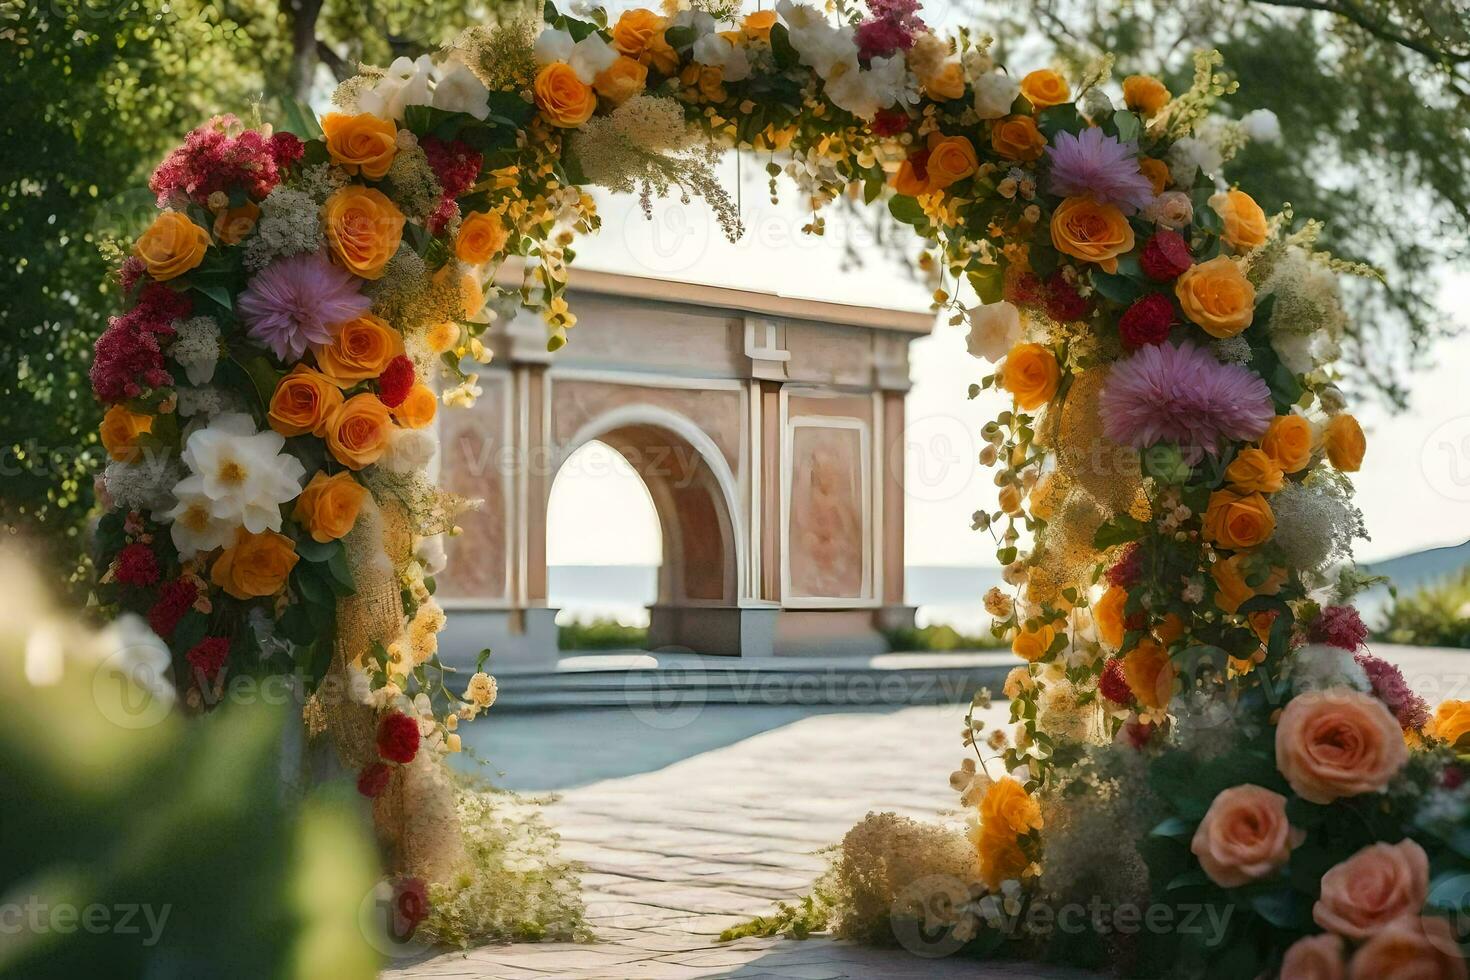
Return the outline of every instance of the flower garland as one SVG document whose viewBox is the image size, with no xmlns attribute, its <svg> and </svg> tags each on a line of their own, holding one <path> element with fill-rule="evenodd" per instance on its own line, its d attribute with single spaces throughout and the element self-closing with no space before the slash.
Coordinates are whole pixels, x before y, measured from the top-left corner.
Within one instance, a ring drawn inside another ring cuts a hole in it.
<svg viewBox="0 0 1470 980">
<path fill-rule="evenodd" d="M 195 701 L 227 669 L 325 673 L 336 600 L 352 593 L 359 568 L 342 543 L 371 506 L 406 508 L 413 544 L 393 569 L 401 593 L 400 632 L 353 653 L 353 690 L 379 710 L 378 762 L 358 782 L 370 796 L 421 744 L 456 749 L 455 724 L 493 702 L 494 681 L 478 673 L 461 696 L 447 694 L 433 645 L 444 616 L 432 602 L 433 535 L 451 529 L 455 506 L 426 483 L 436 372 L 447 377 L 446 405 L 473 401 L 492 270 L 510 254 L 527 259 L 518 301 L 541 312 L 554 350 L 577 321 L 564 296 L 574 236 L 599 226 L 586 186 L 704 196 L 733 236 L 740 217 L 708 166 L 726 146 L 767 154 L 812 203 L 811 233 L 824 231 L 821 208 L 850 191 L 887 208 L 927 243 L 922 262 L 974 355 L 997 366 L 971 390 L 1003 389 L 1015 404 L 985 428 L 982 462 L 997 468 L 1000 508 L 976 513 L 975 527 L 994 533 L 1009 590 L 993 589 L 984 603 L 1022 661 L 1006 683 L 1015 732 L 966 731 L 976 754 L 954 777 L 973 819 L 980 910 L 1057 897 L 1072 866 L 1046 854 L 1086 853 L 1087 809 L 1147 777 L 1132 814 L 1159 817 L 1146 841 L 1111 834 L 1158 903 L 1228 902 L 1248 909 L 1213 948 L 1154 938 L 1167 963 L 1203 973 L 1224 949 L 1232 974 L 1387 976 L 1407 962 L 1425 976 L 1466 976 L 1431 880 L 1470 870 L 1461 756 L 1470 752 L 1470 709 L 1451 701 L 1431 715 L 1391 667 L 1362 652 L 1363 626 L 1346 601 L 1362 577 L 1330 572 L 1362 530 L 1347 475 L 1361 467 L 1366 443 L 1331 370 L 1346 319 L 1336 274 L 1369 273 L 1314 251 L 1317 226 L 1267 214 L 1222 171 L 1247 140 L 1282 138 L 1269 113 L 1230 119 L 1212 108 L 1233 89 L 1212 52 L 1197 57 L 1193 85 L 1176 96 L 1157 78 L 1130 75 L 1111 96 L 1106 62 L 1074 79 L 1048 68 L 1013 76 L 967 31 L 951 42 L 926 30 L 916 0 L 870 0 L 867 13 L 836 17 L 784 0 L 725 27 L 704 9 L 567 16 L 548 3 L 543 30 L 524 23 L 469 30 L 440 58 L 403 59 L 345 82 L 322 121 L 295 109 L 289 132 L 251 131 L 226 118 L 199 129 L 153 175 L 162 212 L 121 269 L 133 305 L 99 340 L 92 382 L 107 409 L 103 598 L 144 613 L 193 675 Z M 956 300 L 963 281 L 983 303 L 967 311 Z"/>
</svg>

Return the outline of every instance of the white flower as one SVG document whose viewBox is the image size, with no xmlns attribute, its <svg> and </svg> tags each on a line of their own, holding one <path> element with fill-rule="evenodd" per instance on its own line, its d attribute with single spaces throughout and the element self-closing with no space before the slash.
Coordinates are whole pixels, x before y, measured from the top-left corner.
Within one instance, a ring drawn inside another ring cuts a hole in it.
<svg viewBox="0 0 1470 980">
<path fill-rule="evenodd" d="M 395 427 L 391 433 L 386 451 L 377 463 L 391 473 L 405 474 L 424 469 L 430 463 L 438 449 L 438 440 L 431 429 L 407 429 Z"/>
<path fill-rule="evenodd" d="M 347 667 L 347 692 L 350 699 L 355 703 L 369 705 L 373 703 L 372 677 L 363 667 L 351 662 Z"/>
<path fill-rule="evenodd" d="M 163 512 L 155 512 L 155 518 L 170 524 L 170 535 L 181 559 L 186 560 L 230 544 L 234 537 L 238 525 L 234 522 L 214 516 L 210 499 L 204 493 L 177 493 L 175 506 Z"/>
<path fill-rule="evenodd" d="M 566 62 L 570 60 L 576 43 L 569 32 L 547 26 L 536 39 L 533 50 L 533 56 L 537 65 L 544 66 L 557 62 Z"/>
<path fill-rule="evenodd" d="M 408 105 L 430 105 L 431 96 L 430 84 L 434 74 L 432 59 L 426 54 L 415 60 L 404 57 L 397 58 L 373 87 L 358 98 L 358 110 L 391 119 L 401 120 Z"/>
<path fill-rule="evenodd" d="M 1309 691 L 1320 691 L 1343 687 L 1366 693 L 1372 689 L 1365 671 L 1350 652 L 1337 647 L 1320 644 L 1310 644 L 1301 648 L 1290 661 L 1289 672 L 1294 694 L 1300 694 Z"/>
<path fill-rule="evenodd" d="M 464 700 L 482 709 L 491 707 L 495 702 L 498 691 L 495 679 L 483 672 L 477 672 L 471 677 L 464 694 Z"/>
<path fill-rule="evenodd" d="M 220 331 L 217 322 L 209 316 L 199 316 L 175 323 L 176 336 L 170 350 L 171 357 L 183 367 L 191 384 L 202 385 L 211 382 L 220 354 Z"/>
<path fill-rule="evenodd" d="M 533 52 L 537 64 L 543 66 L 558 62 L 565 62 L 571 67 L 580 80 L 589 85 L 593 83 L 597 77 L 617 60 L 618 55 L 597 32 L 591 33 L 580 41 L 574 41 L 570 32 L 547 27 L 538 37 Z"/>
<path fill-rule="evenodd" d="M 1335 385 L 1328 385 L 1321 389 L 1318 394 L 1319 401 L 1324 412 L 1330 415 L 1336 415 L 1342 412 L 1346 407 L 1347 402 L 1343 391 Z"/>
<path fill-rule="evenodd" d="M 434 89 L 432 105 L 446 111 L 467 113 L 477 119 L 483 120 L 489 115 L 488 88 L 464 65 L 456 61 L 451 63 L 439 76 Z"/>
<path fill-rule="evenodd" d="M 1009 302 L 1003 300 L 996 303 L 979 306 L 969 311 L 971 326 L 967 339 L 967 347 L 970 354 L 996 364 L 1019 341 L 1021 334 L 1021 322 L 1019 310 Z"/>
<path fill-rule="evenodd" d="M 1281 141 L 1282 133 L 1279 117 L 1270 109 L 1256 109 L 1246 114 L 1241 120 L 1242 129 L 1250 140 L 1268 143 L 1275 143 Z"/>
<path fill-rule="evenodd" d="M 981 119 L 997 119 L 1007 115 L 1020 92 L 1019 81 L 1001 71 L 980 76 L 974 83 L 975 95 L 975 110 Z"/>
<path fill-rule="evenodd" d="M 1271 332 L 1270 342 L 1273 348 L 1287 369 L 1297 375 L 1309 373 L 1315 365 L 1313 334 L 1281 330 Z"/>
<path fill-rule="evenodd" d="M 172 705 L 177 694 L 168 677 L 172 659 L 167 645 L 158 637 L 141 617 L 134 613 L 125 613 L 113 622 L 100 634 L 94 647 L 107 667 L 123 675 L 165 705 Z"/>
<path fill-rule="evenodd" d="M 790 40 L 802 63 L 812 69 L 826 81 L 837 66 L 849 62 L 856 64 L 858 49 L 852 27 L 835 27 L 828 23 L 823 16 L 811 7 L 793 3 L 789 0 L 780 0 L 776 8 L 788 25 Z"/>
<path fill-rule="evenodd" d="M 747 79 L 750 75 L 751 67 L 745 49 L 737 46 L 718 34 L 711 33 L 700 38 L 693 46 L 693 57 L 698 63 L 708 66 L 721 68 L 724 81 L 737 82 Z"/>
<path fill-rule="evenodd" d="M 293 456 L 283 453 L 284 437 L 273 431 L 257 432 L 249 415 L 227 414 L 214 418 L 209 425 L 190 434 L 181 457 L 191 474 L 175 486 L 174 495 L 180 499 L 201 495 L 208 498 L 211 516 L 255 533 L 281 529 L 281 505 L 299 496 L 305 472 L 303 464 Z"/>
<path fill-rule="evenodd" d="M 447 566 L 447 557 L 441 533 L 420 538 L 415 551 L 415 555 L 423 567 L 424 573 L 435 576 Z"/>
<path fill-rule="evenodd" d="M 717 23 L 714 17 L 706 11 L 688 9 L 681 11 L 674 16 L 670 26 L 674 28 L 682 28 L 689 27 L 694 29 L 696 39 L 715 32 L 717 28 Z"/>
<path fill-rule="evenodd" d="M 961 58 L 962 67 L 967 81 L 973 85 L 977 83 L 994 69 L 994 61 L 985 48 L 973 47 L 964 52 Z"/>
<path fill-rule="evenodd" d="M 170 491 L 181 475 L 174 459 L 169 454 L 145 452 L 132 462 L 109 462 L 103 473 L 103 482 L 106 493 L 118 505 L 127 509 L 150 510 L 154 511 L 171 506 L 174 499 Z"/>
<path fill-rule="evenodd" d="M 1193 218 L 1193 205 L 1189 194 L 1176 190 L 1170 190 L 1158 195 L 1142 212 L 1144 218 L 1166 228 L 1177 230 L 1184 228 L 1190 224 Z"/>
<path fill-rule="evenodd" d="M 1096 123 L 1104 122 L 1114 114 L 1115 106 L 1107 94 L 1101 88 L 1094 86 L 1085 93 L 1081 101 L 1081 109 L 1084 116 L 1089 120 Z"/>
<path fill-rule="evenodd" d="M 1202 172 L 1211 177 L 1215 176 L 1223 165 L 1223 157 L 1219 149 L 1205 140 L 1194 137 L 1184 137 L 1176 142 L 1168 151 L 1167 160 L 1174 183 L 1180 187 L 1189 187 L 1193 185 L 1197 173 Z"/>
</svg>

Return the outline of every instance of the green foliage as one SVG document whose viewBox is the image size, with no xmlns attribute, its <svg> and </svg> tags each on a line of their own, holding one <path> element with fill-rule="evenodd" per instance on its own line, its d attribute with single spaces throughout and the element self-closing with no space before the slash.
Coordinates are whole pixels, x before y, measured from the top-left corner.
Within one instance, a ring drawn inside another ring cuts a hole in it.
<svg viewBox="0 0 1470 980">
<path fill-rule="evenodd" d="M 823 888 L 823 882 L 819 881 L 811 894 L 804 896 L 796 904 L 777 902 L 776 912 L 763 916 L 758 916 L 723 931 L 718 938 L 721 943 L 749 937 L 769 938 L 780 936 L 801 940 L 828 929 L 833 910 L 833 896 Z"/>
<path fill-rule="evenodd" d="M 558 628 L 559 647 L 563 650 L 611 650 L 646 649 L 648 644 L 648 628 L 627 626 L 615 621 L 598 619 L 587 623 L 572 623 Z"/>
<path fill-rule="evenodd" d="M 1427 585 L 1405 597 L 1397 597 L 1388 611 L 1385 623 L 1376 633 L 1378 640 L 1413 645 L 1470 648 L 1470 567 L 1448 579 Z"/>
<path fill-rule="evenodd" d="M 998 649 L 1006 646 L 1005 642 L 989 634 L 964 634 L 948 625 L 932 625 L 919 628 L 910 628 L 887 631 L 885 637 L 891 650 L 909 652 L 948 652 L 965 650 Z"/>
</svg>

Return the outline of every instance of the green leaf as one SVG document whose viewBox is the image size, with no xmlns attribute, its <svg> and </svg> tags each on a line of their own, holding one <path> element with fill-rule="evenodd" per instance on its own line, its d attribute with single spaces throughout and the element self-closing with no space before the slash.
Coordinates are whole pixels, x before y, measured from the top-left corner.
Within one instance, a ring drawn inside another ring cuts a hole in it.
<svg viewBox="0 0 1470 980">
<path fill-rule="evenodd" d="M 276 370 L 263 355 L 256 355 L 243 361 L 238 357 L 231 356 L 231 360 L 241 368 L 249 379 L 259 399 L 262 409 L 268 407 L 281 377 L 282 373 Z"/>
<path fill-rule="evenodd" d="M 926 224 L 928 219 L 917 199 L 904 195 L 895 195 L 889 202 L 889 209 L 894 218 L 904 224 L 917 227 Z"/>
<path fill-rule="evenodd" d="M 283 120 L 281 128 L 307 142 L 322 139 L 324 134 L 313 110 L 307 104 L 282 96 L 281 101 Z"/>
<path fill-rule="evenodd" d="M 1068 103 L 1045 109 L 1037 115 L 1038 129 L 1051 141 L 1059 132 L 1080 133 L 1088 125 L 1077 110 L 1075 104 Z"/>
<path fill-rule="evenodd" d="M 1110 274 L 1095 268 L 1091 273 L 1093 286 L 1105 298 L 1122 305 L 1130 305 L 1142 295 L 1143 287 L 1136 282 L 1120 275 Z"/>
<path fill-rule="evenodd" d="M 1137 519 L 1125 514 L 1120 514 L 1106 522 L 1095 533 L 1093 543 L 1095 548 L 1103 550 L 1135 540 L 1140 537 L 1143 531 L 1143 524 Z"/>
<path fill-rule="evenodd" d="M 342 586 L 346 591 L 337 594 L 351 594 L 355 589 L 355 581 L 344 549 L 339 549 L 327 563 L 327 567 L 336 583 Z"/>
<path fill-rule="evenodd" d="M 999 265 L 985 265 L 973 270 L 968 275 L 969 281 L 983 304 L 992 304 L 998 302 L 1003 298 L 1004 280 L 1004 269 Z"/>
<path fill-rule="evenodd" d="M 664 36 L 666 43 L 676 50 L 681 50 L 692 46 L 697 39 L 697 32 L 693 26 L 682 26 L 667 29 Z"/>
<path fill-rule="evenodd" d="M 1114 113 L 1112 119 L 1117 131 L 1117 135 L 1120 142 L 1125 142 L 1138 139 L 1142 132 L 1142 123 L 1136 114 L 1127 111 Z"/>
<path fill-rule="evenodd" d="M 316 563 L 325 563 L 344 549 L 340 541 L 319 542 L 308 536 L 303 538 L 296 543 L 297 554 L 306 561 Z"/>
<path fill-rule="evenodd" d="M 799 57 L 798 53 L 790 41 L 789 31 L 786 25 L 777 23 L 771 30 L 770 40 L 772 51 L 777 67 L 784 70 L 797 64 Z"/>
<path fill-rule="evenodd" d="M 233 313 L 233 301 L 229 290 L 221 285 L 193 282 L 190 289 L 203 295 L 228 313 Z"/>
</svg>

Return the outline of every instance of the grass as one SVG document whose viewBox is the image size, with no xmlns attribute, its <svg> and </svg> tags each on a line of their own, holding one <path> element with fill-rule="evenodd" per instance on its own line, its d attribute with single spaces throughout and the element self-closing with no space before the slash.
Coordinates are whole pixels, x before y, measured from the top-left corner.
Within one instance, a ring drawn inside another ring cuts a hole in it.
<svg viewBox="0 0 1470 980">
<path fill-rule="evenodd" d="M 1376 634 L 1376 638 L 1389 642 L 1412 645 L 1470 648 L 1470 566 L 1455 575 L 1442 581 L 1424 586 L 1405 597 L 1397 597 L 1388 612 L 1385 624 Z"/>
<path fill-rule="evenodd" d="M 920 628 L 893 630 L 885 634 L 891 649 L 895 651 L 916 652 L 948 652 L 966 650 L 999 649 L 1006 647 L 1005 642 L 994 637 L 987 632 L 982 634 L 964 634 L 947 625 L 933 625 Z"/>
<path fill-rule="evenodd" d="M 644 627 L 632 627 L 610 620 L 595 620 L 587 623 L 579 622 L 561 626 L 558 630 L 560 649 L 564 651 L 584 651 L 607 650 L 647 649 L 649 631 Z"/>
</svg>

